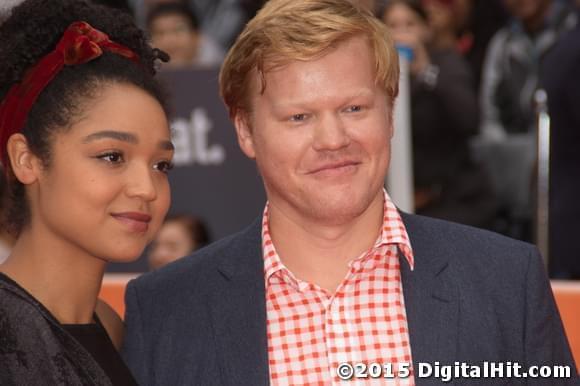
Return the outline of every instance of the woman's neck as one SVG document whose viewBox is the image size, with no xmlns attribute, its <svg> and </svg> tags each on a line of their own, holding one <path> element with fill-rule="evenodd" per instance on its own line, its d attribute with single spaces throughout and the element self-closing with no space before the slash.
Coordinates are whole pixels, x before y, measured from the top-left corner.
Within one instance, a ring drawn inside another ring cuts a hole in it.
<svg viewBox="0 0 580 386">
<path fill-rule="evenodd" d="M 0 271 L 9 276 L 25 289 L 41 303 L 63 324 L 79 324 L 92 322 L 96 301 L 100 288 L 105 266 L 105 262 L 72 245 L 69 241 L 60 239 L 53 234 L 37 230 L 27 229 L 19 236 L 9 257 L 4 264 L 0 265 Z"/>
</svg>

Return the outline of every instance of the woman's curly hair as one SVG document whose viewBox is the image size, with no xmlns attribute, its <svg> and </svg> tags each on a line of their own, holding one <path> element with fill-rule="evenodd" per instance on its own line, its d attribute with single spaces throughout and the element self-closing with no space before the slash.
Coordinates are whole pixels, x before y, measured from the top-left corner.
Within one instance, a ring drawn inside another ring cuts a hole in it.
<svg viewBox="0 0 580 386">
<path fill-rule="evenodd" d="M 95 28 L 109 35 L 110 39 L 129 48 L 140 57 L 139 65 L 114 53 L 106 52 L 96 59 L 82 65 L 65 66 L 41 93 L 30 111 L 22 131 L 30 148 L 46 167 L 50 167 L 52 138 L 56 132 L 67 130 L 81 115 L 84 108 L 103 86 L 118 83 L 135 85 L 154 97 L 165 108 L 165 97 L 154 77 L 158 52 L 149 45 L 143 32 L 137 27 L 129 14 L 115 9 L 80 0 L 27 0 L 13 9 L 10 15 L 0 26 L 0 93 L 0 100 L 4 98 L 12 85 L 21 81 L 26 71 L 54 49 L 68 26 L 75 21 L 85 21 Z M 29 220 L 29 210 L 23 185 L 14 178 L 9 177 L 8 186 L 9 199 L 5 225 L 15 233 L 19 233 Z M 4 165 L 10 175 L 10 165 Z"/>
</svg>

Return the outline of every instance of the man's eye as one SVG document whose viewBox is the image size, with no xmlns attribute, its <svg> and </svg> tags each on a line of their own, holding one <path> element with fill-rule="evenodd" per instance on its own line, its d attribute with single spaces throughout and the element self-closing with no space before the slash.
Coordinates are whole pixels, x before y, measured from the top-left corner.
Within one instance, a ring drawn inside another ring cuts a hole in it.
<svg viewBox="0 0 580 386">
<path fill-rule="evenodd" d="M 362 110 L 362 106 L 358 105 L 354 105 L 346 108 L 346 111 L 349 112 L 360 112 Z"/>
<path fill-rule="evenodd" d="M 306 120 L 307 116 L 306 114 L 295 114 L 290 117 L 290 119 L 291 121 L 296 122 L 300 122 Z"/>
</svg>

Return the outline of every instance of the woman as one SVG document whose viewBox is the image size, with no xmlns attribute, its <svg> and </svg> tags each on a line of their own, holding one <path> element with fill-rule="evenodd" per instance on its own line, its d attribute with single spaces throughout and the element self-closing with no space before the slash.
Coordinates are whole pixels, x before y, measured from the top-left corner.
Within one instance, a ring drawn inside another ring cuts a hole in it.
<svg viewBox="0 0 580 386">
<path fill-rule="evenodd" d="M 171 200 L 166 172 L 170 169 L 173 151 L 161 94 L 154 78 L 154 62 L 159 54 L 149 46 L 128 15 L 79 0 L 29 0 L 14 9 L 9 19 L 0 26 L 0 138 L 0 156 L 6 172 L 10 199 L 7 223 L 17 236 L 12 252 L 0 268 L 0 384 L 101 385 L 129 385 L 135 383 L 116 350 L 120 342 L 121 322 L 110 308 L 96 300 L 106 262 L 130 261 L 138 257 L 160 227 Z"/>
<path fill-rule="evenodd" d="M 395 42 L 410 57 L 411 93 L 411 110 L 416 213 L 480 227 L 491 227 L 495 214 L 495 200 L 484 172 L 471 158 L 469 148 L 469 139 L 477 133 L 478 123 L 478 109 L 477 100 L 468 66 L 455 50 L 454 44 L 432 44 L 432 35 L 428 25 L 428 15 L 417 0 L 391 0 L 384 10 L 383 19 L 392 32 Z"/>
</svg>

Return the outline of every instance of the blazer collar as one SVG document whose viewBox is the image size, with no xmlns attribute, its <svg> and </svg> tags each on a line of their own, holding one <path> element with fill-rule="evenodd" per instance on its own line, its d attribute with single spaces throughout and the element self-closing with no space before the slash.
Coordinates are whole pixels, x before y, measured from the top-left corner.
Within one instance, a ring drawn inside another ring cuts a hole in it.
<svg viewBox="0 0 580 386">
<path fill-rule="evenodd" d="M 445 241 L 438 238 L 432 226 L 428 226 L 423 218 L 402 213 L 402 217 L 409 235 L 415 258 L 415 266 L 412 272 L 405 258 L 400 258 L 403 291 L 409 329 L 412 358 L 415 365 L 420 362 L 434 363 L 435 361 L 452 363 L 456 358 L 459 321 L 459 303 L 457 286 L 449 268 L 449 256 L 441 252 L 440 243 Z M 420 384 L 430 384 L 430 380 L 422 379 Z"/>
<path fill-rule="evenodd" d="M 221 274 L 214 288 L 209 306 L 212 311 L 216 344 L 220 362 L 224 370 L 221 384 L 235 386 L 243 384 L 260 386 L 269 384 L 269 367 L 268 363 L 265 291 L 262 254 L 261 249 L 261 223 L 258 219 L 244 231 L 233 237 L 218 266 L 218 270 Z"/>
<path fill-rule="evenodd" d="M 228 248 L 218 265 L 218 271 L 228 280 L 232 280 L 242 277 L 255 277 L 258 270 L 263 274 L 263 263 L 261 245 L 261 219 L 259 217 L 245 229 L 230 238 Z"/>
</svg>

